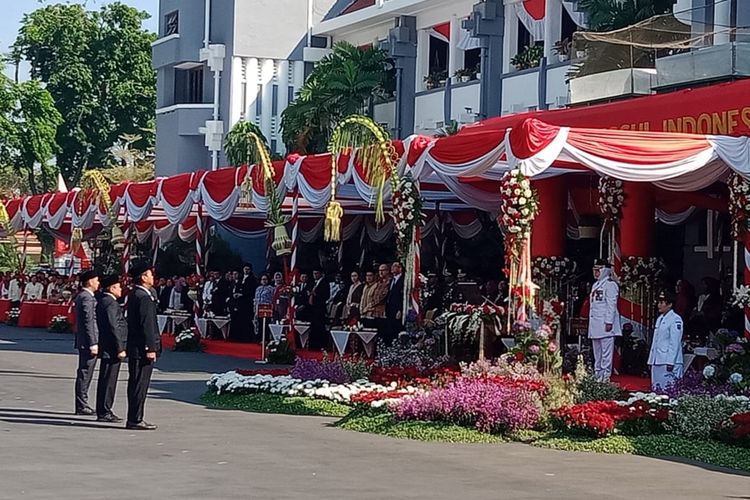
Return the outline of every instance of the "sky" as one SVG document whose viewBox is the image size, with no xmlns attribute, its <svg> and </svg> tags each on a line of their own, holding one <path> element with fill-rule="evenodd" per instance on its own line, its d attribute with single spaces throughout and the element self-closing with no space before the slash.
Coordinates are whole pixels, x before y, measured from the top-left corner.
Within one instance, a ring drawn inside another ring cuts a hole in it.
<svg viewBox="0 0 750 500">
<path fill-rule="evenodd" d="M 0 0 L 0 7 L 3 13 L 0 17 L 0 50 L 7 54 L 9 46 L 14 43 L 20 23 L 24 15 L 37 9 L 44 5 L 59 3 L 79 3 L 86 4 L 89 10 L 96 10 L 103 4 L 111 3 L 111 0 L 88 0 L 84 1 L 58 0 L 9 0 Z M 152 31 L 157 31 L 158 0 L 122 0 L 124 3 L 149 12 L 152 17 L 145 23 L 145 27 Z M 13 77 L 14 69 L 6 67 L 6 74 Z M 22 67 L 21 74 L 22 79 L 27 73 L 27 69 Z"/>
</svg>

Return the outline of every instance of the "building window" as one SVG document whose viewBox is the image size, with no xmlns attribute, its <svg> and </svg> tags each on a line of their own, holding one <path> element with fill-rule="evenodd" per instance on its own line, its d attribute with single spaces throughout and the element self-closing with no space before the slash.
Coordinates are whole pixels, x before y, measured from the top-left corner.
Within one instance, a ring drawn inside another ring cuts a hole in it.
<svg viewBox="0 0 750 500">
<path fill-rule="evenodd" d="M 262 104 L 263 106 L 262 99 L 263 94 L 262 91 L 262 86 L 257 86 L 257 94 L 256 92 L 257 97 L 255 103 L 255 113 L 258 118 L 262 115 Z"/>
<path fill-rule="evenodd" d="M 277 116 L 278 114 L 278 85 L 273 85 L 272 90 L 272 116 Z"/>
<path fill-rule="evenodd" d="M 165 36 L 175 35 L 179 33 L 179 11 L 174 11 L 165 15 Z"/>
<path fill-rule="evenodd" d="M 187 69 L 175 69 L 175 104 L 197 104 L 203 102 L 203 79 L 204 81 L 203 66 L 195 68 Z"/>
<path fill-rule="evenodd" d="M 289 86 L 287 90 L 288 92 L 288 96 L 287 94 L 288 99 L 287 103 L 292 103 L 295 99 L 295 91 L 293 86 Z"/>
<path fill-rule="evenodd" d="M 272 139 L 271 142 L 271 152 L 274 153 L 278 153 L 277 146 L 277 141 L 276 139 Z"/>
</svg>

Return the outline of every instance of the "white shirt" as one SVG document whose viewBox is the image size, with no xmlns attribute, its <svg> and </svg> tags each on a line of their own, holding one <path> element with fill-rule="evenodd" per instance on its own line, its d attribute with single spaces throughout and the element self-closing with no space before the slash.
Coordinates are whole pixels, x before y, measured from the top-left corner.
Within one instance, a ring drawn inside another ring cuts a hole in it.
<svg viewBox="0 0 750 500">
<path fill-rule="evenodd" d="M 46 292 L 46 296 L 48 300 L 50 299 L 51 295 L 54 295 L 56 289 L 57 290 L 58 285 L 55 283 L 49 283 L 47 286 Z"/>
<path fill-rule="evenodd" d="M 178 289 L 173 288 L 170 295 L 169 308 L 175 310 L 180 310 L 183 308 L 182 299 L 182 292 L 177 290 Z"/>
<path fill-rule="evenodd" d="M 36 283 L 30 282 L 25 285 L 24 294 L 27 300 L 33 300 L 31 301 L 40 300 L 42 297 L 43 289 L 43 285 L 38 282 Z"/>
<path fill-rule="evenodd" d="M 671 309 L 666 313 L 659 316 L 657 320 L 652 344 L 648 361 L 648 365 L 683 365 L 682 341 L 683 333 L 683 322 L 681 317 Z"/>
<path fill-rule="evenodd" d="M 203 302 L 206 303 L 211 303 L 214 286 L 214 282 L 212 281 L 206 281 L 204 285 L 203 292 Z"/>
<path fill-rule="evenodd" d="M 21 300 L 22 294 L 19 281 L 15 278 L 10 281 L 8 289 L 8 296 L 9 300 L 13 302 L 17 302 Z"/>
</svg>

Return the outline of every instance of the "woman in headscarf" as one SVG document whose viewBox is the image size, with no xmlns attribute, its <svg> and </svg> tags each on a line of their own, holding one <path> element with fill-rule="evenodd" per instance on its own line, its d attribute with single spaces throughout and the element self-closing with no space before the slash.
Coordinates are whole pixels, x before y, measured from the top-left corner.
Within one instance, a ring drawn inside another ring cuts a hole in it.
<svg viewBox="0 0 750 500">
<path fill-rule="evenodd" d="M 284 282 L 282 272 L 276 272 L 274 275 L 274 291 L 273 295 L 274 315 L 274 320 L 281 320 L 287 317 L 289 302 L 289 287 Z"/>
<path fill-rule="evenodd" d="M 619 286 L 613 278 L 610 264 L 602 260 L 597 260 L 593 269 L 593 275 L 597 281 L 593 284 L 590 295 L 589 325 L 588 336 L 592 341 L 595 364 L 594 368 L 596 380 L 609 381 L 612 371 L 615 338 L 622 335 L 618 308 L 619 292 Z"/>
</svg>

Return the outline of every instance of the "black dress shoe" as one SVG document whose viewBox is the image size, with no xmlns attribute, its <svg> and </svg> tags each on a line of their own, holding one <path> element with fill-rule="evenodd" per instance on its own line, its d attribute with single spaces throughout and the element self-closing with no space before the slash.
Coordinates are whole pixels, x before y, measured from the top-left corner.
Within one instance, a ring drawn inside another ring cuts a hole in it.
<svg viewBox="0 0 750 500">
<path fill-rule="evenodd" d="M 77 410 L 75 413 L 76 415 L 91 416 L 95 414 L 94 410 L 90 408 L 83 408 L 85 409 Z"/>
<path fill-rule="evenodd" d="M 143 421 L 138 423 L 132 423 L 130 422 L 126 423 L 126 429 L 131 430 L 156 430 L 158 426 Z"/>
<path fill-rule="evenodd" d="M 101 417 L 98 417 L 97 420 L 99 422 L 118 423 L 122 423 L 123 419 L 113 414 L 109 414 Z"/>
</svg>

